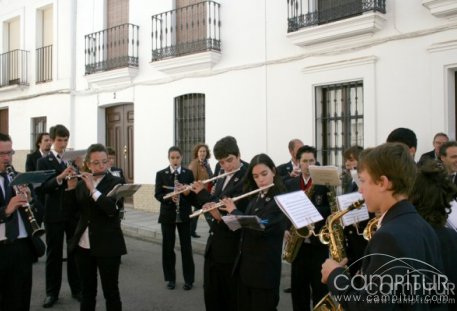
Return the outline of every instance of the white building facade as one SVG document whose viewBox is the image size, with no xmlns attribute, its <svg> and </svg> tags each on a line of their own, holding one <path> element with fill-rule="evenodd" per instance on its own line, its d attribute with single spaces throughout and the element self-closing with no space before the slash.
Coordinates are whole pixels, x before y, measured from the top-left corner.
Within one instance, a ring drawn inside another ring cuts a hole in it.
<svg viewBox="0 0 457 311">
<path fill-rule="evenodd" d="M 114 147 L 118 155 L 118 165 L 124 168 L 130 181 L 146 185 L 134 205 L 146 208 L 151 204 L 155 172 L 167 165 L 167 149 L 175 144 L 184 149 L 188 161 L 193 144 L 204 140 L 211 148 L 222 136 L 231 135 L 237 139 L 244 161 L 261 152 L 269 154 L 277 164 L 289 161 L 287 146 L 289 139 L 300 138 L 306 144 L 317 146 L 319 160 L 325 164 L 342 165 L 342 150 L 352 145 L 373 146 L 384 142 L 391 129 L 403 126 L 414 130 L 418 138 L 418 154 L 431 150 L 433 135 L 438 132 L 447 132 L 452 140 L 456 138 L 457 46 L 457 0 L 295 0 L 259 1 L 222 0 L 214 1 L 186 0 L 0 0 L 0 130 L 11 134 L 16 151 L 15 166 L 21 169 L 38 133 L 56 124 L 65 124 L 71 132 L 70 147 L 83 150 L 96 141 Z"/>
</svg>

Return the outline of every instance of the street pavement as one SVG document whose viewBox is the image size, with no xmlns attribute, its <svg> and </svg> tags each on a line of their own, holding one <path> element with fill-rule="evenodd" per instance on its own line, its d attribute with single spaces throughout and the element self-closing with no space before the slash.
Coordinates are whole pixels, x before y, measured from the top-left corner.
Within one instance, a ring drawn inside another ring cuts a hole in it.
<svg viewBox="0 0 457 311">
<path fill-rule="evenodd" d="M 128 254 L 122 257 L 122 262 L 120 270 L 119 284 L 124 311 L 200 311 L 204 310 L 203 293 L 203 254 L 208 234 L 208 225 L 201 215 L 197 228 L 200 238 L 192 238 L 192 245 L 194 253 L 195 271 L 195 281 L 193 290 L 187 291 L 182 290 L 183 282 L 181 264 L 181 257 L 179 251 L 179 238 L 177 238 L 176 257 L 177 285 L 176 289 L 171 291 L 166 289 L 166 284 L 163 277 L 161 258 L 161 232 L 158 222 L 158 213 L 149 212 L 131 208 L 127 208 L 122 225 L 128 250 Z M 45 296 L 45 281 L 44 277 L 45 257 L 42 257 L 34 266 L 34 275 L 31 306 L 31 311 L 44 310 L 41 306 Z M 64 263 L 62 286 L 59 299 L 51 310 L 64 311 L 79 311 L 79 305 L 77 301 L 72 299 L 66 276 L 66 263 Z M 292 310 L 290 294 L 283 293 L 282 289 L 290 285 L 290 267 L 289 263 L 283 263 L 283 273 L 278 311 Z M 103 292 L 99 283 L 97 301 L 97 310 L 105 310 Z"/>
</svg>

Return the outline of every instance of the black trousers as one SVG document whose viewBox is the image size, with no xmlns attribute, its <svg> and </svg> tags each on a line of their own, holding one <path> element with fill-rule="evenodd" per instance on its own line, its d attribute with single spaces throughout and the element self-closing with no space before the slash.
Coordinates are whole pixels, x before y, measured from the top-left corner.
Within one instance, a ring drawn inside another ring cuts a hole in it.
<svg viewBox="0 0 457 311">
<path fill-rule="evenodd" d="M 210 255 L 205 258 L 204 267 L 204 298 L 206 311 L 238 311 L 238 285 L 236 277 L 232 274 L 234 263 L 217 263 Z"/>
<path fill-rule="evenodd" d="M 162 263 L 165 281 L 176 281 L 176 272 L 175 268 L 176 260 L 176 255 L 174 250 L 176 237 L 176 229 L 177 227 L 180 242 L 182 263 L 184 282 L 188 284 L 194 284 L 195 271 L 190 234 L 190 221 L 186 222 L 176 223 L 161 223 L 161 228 L 163 240 L 162 247 Z"/>
<path fill-rule="evenodd" d="M 31 293 L 32 285 L 32 265 L 34 256 L 30 241 L 27 239 L 19 239 L 9 244 L 2 244 L 5 242 L 0 242 L 0 311 L 28 311 L 30 308 Z"/>
<path fill-rule="evenodd" d="M 46 242 L 47 246 L 46 253 L 46 294 L 49 296 L 54 296 L 58 298 L 62 281 L 62 264 L 63 250 L 64 234 L 66 237 L 66 243 L 69 244 L 70 240 L 73 236 L 76 228 L 77 222 L 73 220 L 68 221 L 53 223 L 45 223 L 46 235 Z M 79 294 L 81 290 L 80 280 L 73 253 L 67 253 L 67 277 L 72 294 Z"/>
<path fill-rule="evenodd" d="M 122 310 L 122 306 L 118 284 L 120 261 L 120 256 L 110 257 L 97 257 L 93 256 L 90 250 L 81 248 L 76 249 L 76 262 L 80 273 L 82 289 L 82 299 L 80 307 L 80 311 L 94 311 L 96 306 L 97 286 L 97 269 L 99 271 L 103 294 L 105 299 L 107 311 L 118 311 Z"/>
<path fill-rule="evenodd" d="M 279 300 L 279 287 L 275 288 L 268 289 L 260 288 L 255 288 L 251 287 L 246 284 L 240 279 L 238 282 L 238 311 L 255 311 L 259 310 L 266 311 L 276 311 Z"/>
<path fill-rule="evenodd" d="M 300 248 L 299 252 L 292 264 L 291 276 L 292 302 L 294 311 L 306 311 L 311 309 L 311 294 L 313 305 L 316 305 L 328 292 L 327 286 L 321 282 L 321 267 L 323 263 L 328 257 L 328 248 L 324 245 L 319 245 L 303 243 Z"/>
</svg>

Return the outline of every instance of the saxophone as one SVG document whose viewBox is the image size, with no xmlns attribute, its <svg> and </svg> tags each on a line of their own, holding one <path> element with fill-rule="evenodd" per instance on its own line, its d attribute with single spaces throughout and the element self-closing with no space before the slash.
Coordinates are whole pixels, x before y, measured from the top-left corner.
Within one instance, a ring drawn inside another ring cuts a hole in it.
<svg viewBox="0 0 457 311">
<path fill-rule="evenodd" d="M 342 226 L 340 220 L 345 214 L 355 209 L 359 209 L 363 205 L 364 201 L 363 199 L 352 203 L 346 210 L 334 212 L 326 219 L 326 224 L 319 233 L 319 239 L 324 244 L 328 244 L 331 258 L 339 262 L 346 257 L 346 252 L 344 247 L 345 241 Z M 341 306 L 334 301 L 328 293 L 313 309 L 313 311 L 319 311 L 342 310 Z M 331 203 L 336 205 L 336 201 Z"/>
<path fill-rule="evenodd" d="M 368 241 L 371 240 L 372 237 L 378 228 L 379 220 L 380 220 L 380 216 L 379 216 L 371 219 L 367 224 L 364 230 L 363 231 L 363 238 Z"/>
<path fill-rule="evenodd" d="M 311 224 L 303 228 L 297 229 L 292 225 L 289 231 L 289 235 L 286 239 L 283 251 L 282 257 L 286 262 L 292 263 L 298 254 L 299 251 L 304 239 L 308 238 L 314 234 L 314 224 Z M 309 190 L 305 192 L 308 198 L 311 199 L 314 193 L 314 185 L 312 185 Z"/>
</svg>

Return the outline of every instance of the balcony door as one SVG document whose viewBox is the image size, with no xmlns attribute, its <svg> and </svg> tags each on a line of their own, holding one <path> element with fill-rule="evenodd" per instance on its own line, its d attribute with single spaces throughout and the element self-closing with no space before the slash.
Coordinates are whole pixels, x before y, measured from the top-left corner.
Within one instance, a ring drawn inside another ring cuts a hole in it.
<svg viewBox="0 0 457 311">
<path fill-rule="evenodd" d="M 21 55 L 19 51 L 20 47 L 20 18 L 18 17 L 13 19 L 6 23 L 7 37 L 7 45 L 5 50 L 9 53 L 3 55 L 7 58 L 2 60 L 6 63 L 5 69 L 5 73 L 1 73 L 6 76 L 6 80 L 8 85 L 18 84 L 22 70 L 20 67 L 22 64 L 20 60 L 20 55 Z"/>
<path fill-rule="evenodd" d="M 127 183 L 132 183 L 134 179 L 133 172 L 134 174 L 134 165 L 133 161 L 134 151 L 134 105 L 129 103 L 107 108 L 105 112 L 106 124 L 106 145 L 114 149 L 116 153 L 116 161 L 115 166 L 119 167 L 123 169 L 125 178 Z"/>
<path fill-rule="evenodd" d="M 206 16 L 207 6 L 202 0 L 176 0 L 176 37 L 177 55 L 189 53 L 193 52 L 191 50 L 185 51 L 192 48 L 192 46 L 198 46 L 205 43 L 207 24 Z"/>
<path fill-rule="evenodd" d="M 122 63 L 122 57 L 128 55 L 128 48 L 129 28 L 124 26 L 119 26 L 129 23 L 129 0 L 107 0 L 107 23 L 106 44 L 107 66 L 107 70 L 119 67 L 119 64 Z"/>
</svg>

